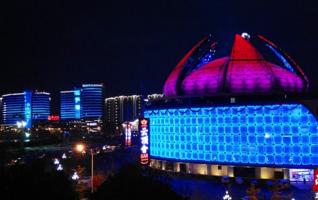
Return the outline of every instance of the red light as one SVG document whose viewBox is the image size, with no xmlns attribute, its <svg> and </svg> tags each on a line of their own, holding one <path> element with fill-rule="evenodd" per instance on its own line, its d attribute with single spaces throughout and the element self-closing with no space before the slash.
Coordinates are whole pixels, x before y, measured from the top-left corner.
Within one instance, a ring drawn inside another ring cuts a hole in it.
<svg viewBox="0 0 318 200">
<path fill-rule="evenodd" d="M 141 154 L 140 157 L 141 161 L 140 159 L 141 164 L 145 165 L 149 163 L 149 155 L 147 154 Z"/>
<path fill-rule="evenodd" d="M 314 175 L 314 179 L 313 190 L 314 192 L 318 192 L 318 167 L 316 170 L 315 168 Z"/>
<path fill-rule="evenodd" d="M 48 120 L 51 121 L 59 121 L 60 119 L 60 117 L 56 115 L 50 115 L 49 117 L 48 115 Z"/>
</svg>

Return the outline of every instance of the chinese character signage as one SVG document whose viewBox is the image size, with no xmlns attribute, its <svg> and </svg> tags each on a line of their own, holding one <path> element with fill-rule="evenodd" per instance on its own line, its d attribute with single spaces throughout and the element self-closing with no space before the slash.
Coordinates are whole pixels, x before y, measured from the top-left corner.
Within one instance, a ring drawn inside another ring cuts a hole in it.
<svg viewBox="0 0 318 200">
<path fill-rule="evenodd" d="M 140 140 L 141 146 L 140 151 L 141 149 L 140 159 L 140 163 L 143 165 L 148 165 L 150 161 L 149 154 L 149 119 L 147 118 L 140 118 L 139 121 Z"/>
<path fill-rule="evenodd" d="M 314 192 L 318 192 L 318 168 L 316 168 L 314 172 L 314 179 L 313 190 Z"/>
</svg>

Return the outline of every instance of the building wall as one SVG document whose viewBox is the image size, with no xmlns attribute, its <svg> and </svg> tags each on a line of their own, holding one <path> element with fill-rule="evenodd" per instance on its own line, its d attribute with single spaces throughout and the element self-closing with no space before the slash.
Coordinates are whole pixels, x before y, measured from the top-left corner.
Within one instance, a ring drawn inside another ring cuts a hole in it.
<svg viewBox="0 0 318 200">
<path fill-rule="evenodd" d="M 142 101 L 141 96 L 139 95 L 133 95 L 129 96 L 119 96 L 107 98 L 105 100 L 105 110 L 106 122 L 114 124 L 118 127 L 120 127 L 123 122 L 128 121 L 132 121 L 141 117 Z"/>
<path fill-rule="evenodd" d="M 260 105 L 256 106 L 252 105 L 240 106 L 220 106 L 196 108 L 161 109 L 145 111 L 145 117 L 150 118 L 150 155 L 153 157 L 188 161 L 224 163 L 230 164 L 251 165 L 255 164 L 259 165 L 292 166 L 308 168 L 318 165 L 318 123 L 316 118 L 306 107 L 301 104 L 278 104 L 274 105 Z"/>
<path fill-rule="evenodd" d="M 15 125 L 17 121 L 21 121 L 22 120 L 26 121 L 26 128 L 32 128 L 32 121 L 43 120 L 48 120 L 48 116 L 50 115 L 50 94 L 45 92 L 38 92 L 26 91 L 21 93 L 6 94 L 2 96 L 2 107 L 3 107 L 2 111 L 3 123 L 10 125 Z"/>
<path fill-rule="evenodd" d="M 163 160 L 151 159 L 150 166 L 153 168 L 161 170 L 170 171 L 181 173 L 180 166 L 181 165 L 187 166 L 186 167 L 186 171 L 181 172 L 184 173 L 198 175 L 218 176 L 222 176 L 235 177 L 234 172 L 235 166 L 225 165 L 218 165 L 199 163 L 174 162 L 168 161 Z M 285 168 L 280 168 L 260 167 L 254 167 L 256 168 L 251 168 L 255 170 L 255 177 L 252 178 L 263 179 L 275 179 L 275 172 L 282 172 L 283 174 L 283 178 L 285 179 L 289 179 L 289 169 Z M 173 168 L 167 168 L 168 162 L 170 166 L 173 165 Z"/>
<path fill-rule="evenodd" d="M 3 108 L 3 123 L 6 124 L 11 125 L 15 125 L 17 121 L 19 121 L 25 118 L 25 100 L 24 93 L 14 93 L 12 94 L 7 94 L 2 96 Z"/>
<path fill-rule="evenodd" d="M 2 116 L 3 108 L 2 101 L 2 97 L 0 97 L 0 124 L 4 123 L 3 122 L 3 114 Z"/>
<path fill-rule="evenodd" d="M 75 100 L 74 90 L 70 90 L 72 91 L 61 91 L 60 94 L 60 118 L 63 120 L 73 119 L 77 119 L 81 117 L 80 116 L 76 117 Z"/>
<path fill-rule="evenodd" d="M 41 120 L 48 120 L 48 116 L 50 115 L 51 111 L 51 103 L 50 94 L 45 92 L 34 92 L 32 95 L 32 118 L 34 121 Z"/>
<path fill-rule="evenodd" d="M 104 88 L 102 84 L 84 84 L 82 85 L 81 98 L 81 118 L 88 119 L 92 119 L 103 118 L 104 112 L 103 92 L 103 88 Z"/>
</svg>

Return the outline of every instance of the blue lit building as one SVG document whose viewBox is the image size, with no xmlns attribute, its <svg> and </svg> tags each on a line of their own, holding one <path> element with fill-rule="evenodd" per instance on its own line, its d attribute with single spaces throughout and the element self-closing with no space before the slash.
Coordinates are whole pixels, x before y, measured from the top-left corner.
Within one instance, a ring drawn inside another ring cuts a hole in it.
<svg viewBox="0 0 318 200">
<path fill-rule="evenodd" d="M 51 111 L 51 101 L 50 94 L 46 92 L 37 92 L 37 91 L 32 94 L 32 119 L 36 121 L 42 120 L 44 121 L 48 120 L 48 116 L 50 115 Z"/>
<path fill-rule="evenodd" d="M 80 99 L 81 90 L 79 89 L 74 89 L 76 90 L 66 91 L 61 91 L 60 94 L 61 103 L 60 106 L 60 118 L 63 120 L 69 120 L 80 119 L 81 103 L 81 97 Z"/>
<path fill-rule="evenodd" d="M 143 116 L 150 119 L 150 147 L 151 167 L 178 172 L 218 176 L 243 177 L 266 179 L 273 179 L 284 178 L 292 180 L 313 180 L 313 169 L 318 166 L 318 122 L 316 114 L 318 107 L 318 99 L 309 97 L 306 91 L 308 84 L 307 79 L 299 67 L 284 51 L 262 36 L 248 36 L 243 35 L 236 35 L 229 57 L 219 59 L 214 45 L 212 38 L 207 38 L 194 47 L 180 62 L 167 79 L 164 88 L 165 99 L 147 102 Z M 270 63 L 264 57 L 269 55 L 270 51 L 275 56 L 283 57 L 280 63 Z M 206 62 L 202 61 L 210 51 L 214 55 Z M 252 71 L 263 75 L 254 80 Z M 264 46 L 259 50 L 254 46 Z M 270 50 L 264 54 L 260 50 Z M 213 51 L 205 49 L 213 48 Z M 279 77 L 274 73 L 280 73 Z"/>
<path fill-rule="evenodd" d="M 89 119 L 99 119 L 103 117 L 103 103 L 104 105 L 103 98 L 103 84 L 83 84 L 81 88 L 77 88 L 73 90 L 65 91 L 60 91 L 60 116 L 62 120 L 68 120 Z"/>
<path fill-rule="evenodd" d="M 82 85 L 81 96 L 81 118 L 86 119 L 95 119 L 102 118 L 103 116 L 104 101 L 103 96 L 103 84 L 84 84 Z"/>
<path fill-rule="evenodd" d="M 32 128 L 32 121 L 48 120 L 48 116 L 50 115 L 50 94 L 45 92 L 38 92 L 26 91 L 22 93 L 18 93 L 6 94 L 2 96 L 2 107 L 3 107 L 2 111 L 3 123 L 7 125 L 15 125 L 19 121 L 23 120 L 26 121 L 26 128 Z"/>
</svg>

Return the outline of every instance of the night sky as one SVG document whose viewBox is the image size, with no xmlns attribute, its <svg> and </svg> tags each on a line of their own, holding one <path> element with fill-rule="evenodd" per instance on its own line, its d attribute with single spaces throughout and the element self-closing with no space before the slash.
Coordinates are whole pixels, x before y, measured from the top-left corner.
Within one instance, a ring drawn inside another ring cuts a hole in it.
<svg viewBox="0 0 318 200">
<path fill-rule="evenodd" d="M 311 81 L 314 91 L 318 86 L 318 55 L 318 8 L 313 1 L 296 0 L 292 1 L 265 1 L 181 0 L 134 1 L 130 0 L 78 1 L 47 1 L 43 0 L 33 1 L 11 1 L 5 5 L 0 4 L 0 34 L 1 62 L 0 94 L 11 92 L 19 92 L 25 89 L 34 89 L 45 90 L 52 93 L 54 99 L 58 99 L 58 91 L 70 89 L 83 83 L 104 83 L 106 96 L 162 92 L 164 81 L 174 67 L 184 54 L 199 40 L 210 33 L 222 39 L 232 38 L 235 33 L 247 32 L 265 35 L 289 53 L 303 69 Z"/>
</svg>

